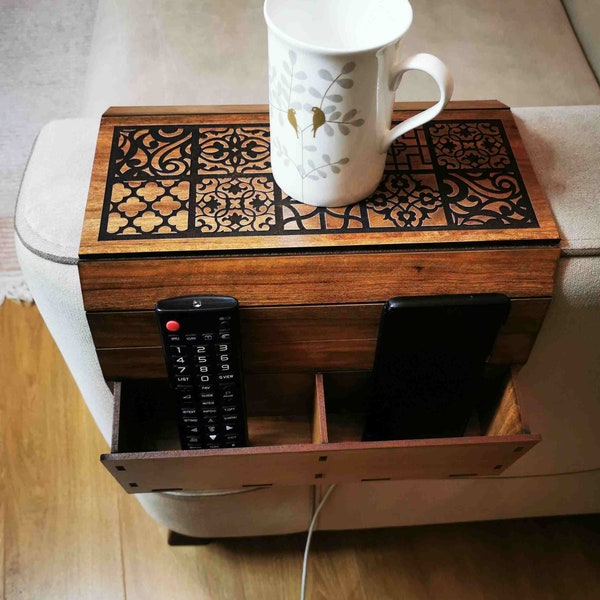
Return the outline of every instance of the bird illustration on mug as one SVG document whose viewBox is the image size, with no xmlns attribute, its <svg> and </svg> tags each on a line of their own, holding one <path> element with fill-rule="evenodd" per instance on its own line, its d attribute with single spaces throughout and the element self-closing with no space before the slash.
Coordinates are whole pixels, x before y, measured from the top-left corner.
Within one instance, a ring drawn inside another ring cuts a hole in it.
<svg viewBox="0 0 600 600">
<path fill-rule="evenodd" d="M 326 117 L 323 111 L 319 107 L 313 106 L 311 110 L 313 114 L 312 120 L 313 134 L 313 139 L 316 135 L 316 132 L 321 126 L 325 124 L 326 120 Z"/>
<path fill-rule="evenodd" d="M 289 108 L 287 112 L 287 118 L 290 124 L 291 124 L 295 131 L 297 139 L 299 137 L 297 120 L 296 116 L 296 112 L 294 108 Z"/>
</svg>

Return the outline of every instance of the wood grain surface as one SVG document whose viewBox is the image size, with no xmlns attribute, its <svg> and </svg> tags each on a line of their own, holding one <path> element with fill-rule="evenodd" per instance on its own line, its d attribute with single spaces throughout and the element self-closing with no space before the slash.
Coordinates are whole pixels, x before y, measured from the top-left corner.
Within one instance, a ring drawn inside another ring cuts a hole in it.
<svg viewBox="0 0 600 600">
<path fill-rule="evenodd" d="M 348 340 L 376 338 L 384 303 L 285 306 L 263 307 L 241 307 L 240 312 L 241 327 L 244 339 L 253 344 L 308 342 L 344 339 Z M 161 342 L 154 310 L 139 311 L 89 312 L 87 318 L 95 345 L 98 349 L 160 346 Z M 537 334 L 541 325 L 550 302 L 550 298 L 523 298 L 511 300 L 511 309 L 507 322 L 502 328 L 502 334 Z"/>
<path fill-rule="evenodd" d="M 25 598 L 58 598 L 68 600 L 127 600 L 162 600 L 176 596 L 180 600 L 260 600 L 271 598 L 290 600 L 298 598 L 305 534 L 219 540 L 202 547 L 171 547 L 166 544 L 167 532 L 147 515 L 135 497 L 125 494 L 98 464 L 98 455 L 105 446 L 34 306 L 21 306 L 6 301 L 0 308 L 0 376 L 4 386 L 0 395 L 0 473 L 3 477 L 0 498 L 0 550 L 3 599 L 10 600 Z M 307 598 L 393 599 L 503 600 L 507 598 L 595 600 L 600 584 L 600 520 L 597 515 L 351 531 L 316 532 L 311 546 Z"/>
<path fill-rule="evenodd" d="M 330 405 L 327 409 L 327 396 L 322 375 L 315 375 L 314 407 L 309 418 L 289 419 L 280 418 L 277 403 L 272 406 L 274 419 L 249 415 L 249 447 L 215 450 L 183 451 L 174 446 L 165 451 L 144 446 L 132 448 L 121 445 L 102 457 L 103 464 L 129 494 L 163 490 L 191 490 L 201 488 L 228 488 L 258 485 L 291 485 L 310 484 L 317 480 L 327 483 L 396 479 L 447 478 L 465 476 L 498 475 L 540 441 L 540 435 L 522 433 L 516 399 L 510 384 L 503 395 L 490 436 L 472 435 L 463 437 L 420 440 L 401 440 L 363 443 L 360 435 L 339 439 L 340 429 L 336 430 L 336 442 L 328 443 L 328 420 L 337 410 Z M 136 386 L 140 386 L 150 405 L 164 403 L 163 390 L 140 383 L 115 384 L 115 398 L 122 406 L 132 400 L 127 394 L 136 394 Z M 336 377 L 329 377 L 328 390 L 336 396 L 337 380 L 344 388 L 343 373 Z M 139 430 L 140 420 L 132 418 L 129 426 Z M 247 404 L 252 407 L 253 398 L 248 395 Z M 508 426 L 502 422 L 503 417 L 509 420 Z M 143 428 L 152 429 L 152 424 L 146 424 Z M 311 439 L 309 422 L 313 423 Z M 115 426 L 123 430 L 123 423 Z M 506 432 L 500 437 L 498 431 Z"/>
<path fill-rule="evenodd" d="M 118 487 L 104 473 L 98 462 L 98 456 L 106 447 L 56 347 L 35 307 L 6 302 L 0 308 L 0 380 L 2 384 L 0 424 L 1 430 L 3 485 L 0 495 L 4 505 L 4 532 L 2 544 L 4 552 L 4 597 L 11 600 L 19 598 L 80 598 L 103 597 L 116 599 L 125 598 L 120 546 Z"/>
<path fill-rule="evenodd" d="M 492 119 L 501 121 L 540 227 L 515 228 L 511 227 L 496 227 L 489 229 L 478 227 L 464 227 L 438 228 L 434 230 L 405 228 L 396 232 L 348 233 L 324 233 L 317 235 L 280 235 L 202 236 L 176 235 L 155 237 L 151 235 L 105 240 L 99 239 L 114 129 L 119 126 L 186 125 L 202 123 L 233 124 L 249 124 L 268 123 L 268 113 L 265 106 L 233 107 L 159 107 L 142 109 L 121 107 L 107 112 L 101 123 L 80 249 L 80 256 L 118 256 L 126 254 L 163 254 L 175 251 L 192 253 L 221 251 L 296 248 L 305 248 L 417 245 L 428 244 L 484 243 L 488 244 L 521 240 L 557 243 L 560 238 L 553 217 L 532 168 L 510 110 L 499 103 L 463 103 L 452 103 L 436 119 L 468 120 L 472 121 Z M 394 119 L 403 120 L 422 109 L 423 105 L 396 104 Z M 148 212 L 136 219 L 141 223 L 154 217 Z M 151 231 L 151 225 L 141 225 L 143 231 Z"/>
<path fill-rule="evenodd" d="M 399 295 L 418 295 L 499 292 L 513 298 L 551 296 L 559 250 L 555 248 L 520 248 L 516 249 L 428 252 L 323 254 L 258 257 L 180 258 L 126 260 L 81 261 L 79 269 L 86 311 L 150 310 L 159 299 L 190 294 L 221 294 L 236 297 L 242 306 L 262 306 L 380 302 Z"/>
<path fill-rule="evenodd" d="M 244 364 L 247 371 L 255 373 L 304 372 L 371 369 L 383 303 L 306 306 L 283 306 L 268 308 L 241 308 Z M 106 380 L 119 380 L 125 378 L 149 378 L 166 376 L 154 311 L 112 312 L 88 313 L 88 319 Z M 549 298 L 528 298 L 512 300 L 510 314 L 498 337 L 490 359 L 493 364 L 522 364 L 527 360 L 550 302 Z"/>
</svg>

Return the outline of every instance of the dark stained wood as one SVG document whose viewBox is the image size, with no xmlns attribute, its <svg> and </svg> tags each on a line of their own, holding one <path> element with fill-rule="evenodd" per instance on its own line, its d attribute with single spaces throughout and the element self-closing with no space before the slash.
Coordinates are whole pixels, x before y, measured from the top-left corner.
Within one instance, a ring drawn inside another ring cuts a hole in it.
<svg viewBox="0 0 600 600">
<path fill-rule="evenodd" d="M 321 483 L 383 479 L 448 478 L 498 475 L 541 440 L 539 435 L 516 432 L 513 405 L 516 397 L 510 391 L 502 398 L 503 409 L 498 413 L 494 435 L 439 439 L 374 442 L 347 441 L 314 444 L 300 441 L 311 437 L 309 422 L 299 427 L 303 419 L 250 419 L 250 447 L 218 450 L 151 452 L 114 452 L 101 458 L 105 466 L 129 493 L 136 493 L 168 489 L 192 489 L 223 488 L 254 485 L 292 485 L 314 483 L 316 479 Z M 326 404 L 322 377 L 318 374 L 315 380 L 317 412 Z M 511 430 L 511 435 L 497 435 L 499 430 Z M 506 415 L 510 425 L 501 424 L 502 415 Z M 323 411 L 318 419 L 327 420 Z M 326 422 L 319 425 L 325 432 Z"/>
<path fill-rule="evenodd" d="M 283 306 L 264 308 L 240 308 L 241 326 L 244 338 L 253 344 L 270 343 L 275 339 L 281 343 L 331 340 L 340 339 L 369 339 L 376 338 L 383 302 L 366 304 Z M 86 313 L 96 348 L 144 347 L 161 345 L 154 310 Z M 509 318 L 502 330 L 503 334 L 537 334 L 550 302 L 550 298 L 525 298 L 512 300 Z"/>
<path fill-rule="evenodd" d="M 372 366 L 382 304 L 373 304 L 309 307 L 279 307 L 271 309 L 242 309 L 242 320 L 244 364 L 248 373 L 296 373 L 334 370 L 367 370 Z M 160 345 L 146 346 L 142 344 L 159 343 L 155 330 L 153 313 L 115 313 L 89 314 L 90 322 L 96 325 L 93 329 L 95 338 L 103 340 L 110 347 L 98 349 L 100 364 L 107 379 L 166 377 Z M 512 310 L 507 322 L 499 334 L 490 359 L 492 364 L 522 364 L 526 362 L 549 304 L 549 298 L 533 299 L 512 300 Z M 289 381 L 292 388 L 300 387 L 305 399 L 313 385 L 310 379 Z M 269 381 L 267 387 L 282 395 L 286 386 L 273 387 L 275 382 Z M 117 347 L 123 341 L 140 345 Z M 138 339 L 133 334 L 139 326 L 142 333 Z M 253 392 L 254 398 L 261 395 Z"/>
<path fill-rule="evenodd" d="M 119 206 L 119 210 L 132 210 L 127 226 L 140 235 L 119 238 L 100 228 L 115 127 L 215 124 L 264 124 L 254 129 L 268 140 L 266 106 L 115 108 L 108 111 L 101 123 L 80 250 L 79 268 L 84 301 L 103 372 L 107 378 L 163 378 L 165 373 L 153 315 L 154 304 L 161 298 L 191 294 L 227 294 L 238 298 L 242 307 L 243 346 L 248 395 L 249 428 L 252 445 L 247 448 L 186 452 L 170 449 L 169 441 L 145 447 L 161 451 L 143 451 L 126 432 L 136 428 L 134 406 L 122 397 L 112 454 L 102 458 L 106 466 L 128 492 L 264 485 L 434 477 L 438 478 L 499 474 L 540 439 L 523 431 L 515 395 L 510 387 L 492 420 L 491 436 L 471 436 L 457 439 L 362 443 L 334 410 L 328 416 L 322 376 L 317 376 L 315 392 L 312 385 L 313 372 L 368 370 L 372 364 L 382 303 L 394 296 L 503 292 L 513 300 L 513 314 L 499 336 L 491 361 L 512 366 L 526 361 L 551 298 L 558 255 L 558 230 L 529 161 L 510 110 L 496 101 L 452 103 L 438 120 L 499 122 L 520 173 L 511 179 L 517 190 L 525 188 L 539 226 L 531 219 L 526 227 L 475 227 L 439 220 L 435 227 L 383 229 L 375 218 L 359 232 L 351 228 L 341 233 L 334 227 L 308 235 L 299 231 L 246 236 L 233 232 L 196 238 L 191 235 L 164 235 L 165 221 L 155 225 L 152 210 Z M 395 106 L 394 118 L 401 121 L 427 105 L 415 103 Z M 183 188 L 177 191 L 183 201 L 194 202 Z M 136 201 L 132 189 L 110 188 L 117 195 L 128 191 Z M 118 173 L 111 171 L 111 185 L 117 185 Z M 417 137 L 419 152 L 429 152 Z M 181 130 L 185 139 L 194 128 Z M 338 393 L 347 385 L 341 377 Z M 117 217 L 111 226 L 120 227 Z"/>
<path fill-rule="evenodd" d="M 189 294 L 224 294 L 236 297 L 242 306 L 259 306 L 380 302 L 394 296 L 494 292 L 504 293 L 512 298 L 552 296 L 555 266 L 559 256 L 559 248 L 516 248 L 510 249 L 428 252 L 374 252 L 256 257 L 187 258 L 90 261 L 80 262 L 79 269 L 86 311 L 151 310 L 158 299 Z"/>
<path fill-rule="evenodd" d="M 349 246 L 384 246 L 470 243 L 474 244 L 538 240 L 544 243 L 557 243 L 559 239 L 557 227 L 527 156 L 512 114 L 505 106 L 494 101 L 480 103 L 454 103 L 439 115 L 438 120 L 501 120 L 539 223 L 539 227 L 478 229 L 471 227 L 438 228 L 434 230 L 405 228 L 396 232 L 346 233 L 325 233 L 318 235 L 223 236 L 196 238 L 183 235 L 178 236 L 99 240 L 102 207 L 105 201 L 105 190 L 114 128 L 119 126 L 176 125 L 207 123 L 253 124 L 269 122 L 265 106 L 183 107 L 127 108 L 123 107 L 109 110 L 101 122 L 80 249 L 80 257 L 103 256 L 114 257 L 125 254 L 148 254 L 163 255 L 168 252 L 247 251 L 266 249 L 298 248 L 302 249 Z M 428 103 L 400 104 L 395 107 L 394 119 L 404 119 L 425 107 Z M 152 217 L 140 216 L 141 221 Z"/>
<path fill-rule="evenodd" d="M 325 371 L 363 370 L 372 368 L 376 343 L 376 338 L 356 340 L 331 340 L 312 342 L 290 342 L 286 344 L 246 344 L 244 354 L 244 370 L 250 373 L 313 373 L 318 370 Z M 98 349 L 98 356 L 105 378 L 116 380 L 130 378 L 155 378 L 166 377 L 161 347 L 149 347 L 147 348 L 132 348 Z M 535 334 L 508 334 L 499 337 L 490 358 L 491 364 L 525 364 L 536 338 Z"/>
</svg>

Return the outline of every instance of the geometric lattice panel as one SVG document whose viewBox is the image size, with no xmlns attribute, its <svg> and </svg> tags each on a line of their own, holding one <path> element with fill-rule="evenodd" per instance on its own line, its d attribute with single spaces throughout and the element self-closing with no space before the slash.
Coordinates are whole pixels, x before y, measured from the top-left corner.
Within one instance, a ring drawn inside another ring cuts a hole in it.
<svg viewBox="0 0 600 600">
<path fill-rule="evenodd" d="M 394 142 L 388 153 L 385 172 L 378 189 L 367 199 L 357 204 L 339 208 L 314 207 L 297 202 L 286 196 L 275 183 L 270 169 L 269 124 L 215 124 L 164 126 L 115 126 L 98 240 L 142 238 L 256 236 L 298 234 L 365 232 L 537 228 L 538 222 L 500 119 L 473 120 L 435 120 L 410 132 Z"/>
</svg>

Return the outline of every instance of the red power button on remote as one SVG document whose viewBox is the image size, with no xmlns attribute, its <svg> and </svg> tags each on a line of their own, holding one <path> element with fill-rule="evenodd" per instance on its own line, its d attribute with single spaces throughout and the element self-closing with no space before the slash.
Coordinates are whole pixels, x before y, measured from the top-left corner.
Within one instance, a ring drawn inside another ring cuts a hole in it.
<svg viewBox="0 0 600 600">
<path fill-rule="evenodd" d="M 167 330 L 172 332 L 176 332 L 180 329 L 180 325 L 177 321 L 171 320 L 166 323 L 166 328 Z"/>
</svg>

